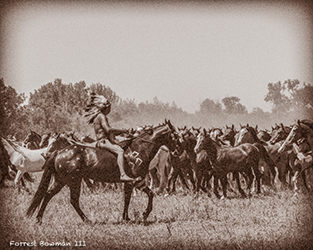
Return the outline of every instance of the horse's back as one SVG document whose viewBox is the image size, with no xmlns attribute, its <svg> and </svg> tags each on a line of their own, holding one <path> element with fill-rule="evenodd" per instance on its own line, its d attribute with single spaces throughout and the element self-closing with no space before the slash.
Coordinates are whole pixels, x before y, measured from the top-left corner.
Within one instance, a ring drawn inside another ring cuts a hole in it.
<svg viewBox="0 0 313 250">
<path fill-rule="evenodd" d="M 75 171 L 79 172 L 80 171 L 83 176 L 96 180 L 99 180 L 107 182 L 113 182 L 119 179 L 119 169 L 117 165 L 117 161 L 116 156 L 112 153 L 104 149 L 95 148 L 82 145 L 70 145 L 59 152 L 55 160 L 55 168 L 57 172 L 61 172 L 72 173 Z"/>
</svg>

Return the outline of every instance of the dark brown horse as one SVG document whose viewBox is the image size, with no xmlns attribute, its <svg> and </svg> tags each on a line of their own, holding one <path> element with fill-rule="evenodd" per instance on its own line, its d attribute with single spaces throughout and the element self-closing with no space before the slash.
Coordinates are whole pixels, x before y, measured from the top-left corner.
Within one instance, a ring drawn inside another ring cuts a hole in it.
<svg viewBox="0 0 313 250">
<path fill-rule="evenodd" d="M 70 188 L 70 198 L 71 204 L 84 222 L 92 223 L 86 216 L 80 208 L 79 203 L 81 184 L 83 177 L 89 178 L 101 182 L 116 183 L 120 182 L 120 174 L 115 155 L 109 151 L 77 144 L 67 147 L 60 151 L 54 151 L 46 161 L 44 173 L 36 193 L 27 212 L 27 216 L 32 216 L 38 207 L 40 207 L 37 217 L 37 222 L 41 223 L 44 211 L 51 198 L 55 195 L 66 185 Z M 165 123 L 153 128 L 150 133 L 144 132 L 136 137 L 126 142 L 125 148 L 127 148 L 126 152 L 133 161 L 125 161 L 125 168 L 127 175 L 141 180 L 134 182 L 124 182 L 124 203 L 123 220 L 129 221 L 128 208 L 130 203 L 132 191 L 134 187 L 139 189 L 148 195 L 148 204 L 146 209 L 143 214 L 143 220 L 145 221 L 152 210 L 153 194 L 146 184 L 145 177 L 147 175 L 150 161 L 154 157 L 161 145 L 167 145 L 170 149 L 174 145 L 171 135 L 175 130 L 170 121 L 166 121 Z M 48 189 L 52 176 L 54 176 L 54 183 L 52 187 Z"/>
<path fill-rule="evenodd" d="M 257 186 L 257 193 L 261 192 L 260 186 L 261 174 L 259 168 L 260 159 L 269 162 L 274 170 L 274 165 L 271 161 L 264 147 L 259 143 L 252 144 L 250 143 L 244 143 L 236 147 L 226 146 L 222 146 L 215 142 L 207 135 L 205 130 L 198 135 L 197 144 L 195 148 L 195 152 L 199 152 L 203 149 L 207 151 L 213 167 L 214 183 L 214 192 L 219 199 L 220 197 L 217 191 L 218 178 L 220 179 L 223 189 L 223 194 L 226 198 L 227 178 L 227 173 L 233 173 L 237 183 L 239 191 L 244 198 L 246 196 L 240 185 L 239 174 L 240 173 L 244 174 L 247 178 L 247 186 L 250 195 L 252 183 L 254 178 L 253 173 L 255 174 Z"/>
<path fill-rule="evenodd" d="M 181 142 L 181 137 L 177 142 L 175 151 L 171 153 L 171 163 L 172 167 L 168 181 L 167 189 L 169 193 L 175 193 L 176 191 L 176 182 L 179 176 L 183 187 L 185 187 L 185 189 L 190 190 L 189 186 L 188 185 L 188 181 L 189 179 L 192 184 L 194 189 L 195 189 L 195 183 L 192 165 L 195 161 L 190 154 L 188 147 L 188 143 L 185 141 Z M 180 130 L 181 134 L 182 130 Z"/>
<path fill-rule="evenodd" d="M 257 135 L 256 129 L 252 127 L 247 124 L 247 126 L 243 126 L 239 132 L 240 136 L 243 140 L 249 140 L 249 142 L 262 148 L 266 149 L 265 158 L 261 165 L 263 174 L 263 184 L 267 186 L 272 187 L 275 191 L 274 181 L 276 174 L 275 166 L 278 171 L 278 177 L 283 185 L 283 187 L 287 187 L 289 185 L 286 179 L 289 171 L 290 171 L 290 164 L 292 164 L 292 156 L 289 151 L 282 154 L 278 153 L 278 149 L 279 149 L 282 143 L 281 141 L 275 142 L 274 144 L 269 141 L 265 142 L 260 140 Z M 280 130 L 281 127 L 278 125 L 276 125 L 274 131 Z"/>
</svg>

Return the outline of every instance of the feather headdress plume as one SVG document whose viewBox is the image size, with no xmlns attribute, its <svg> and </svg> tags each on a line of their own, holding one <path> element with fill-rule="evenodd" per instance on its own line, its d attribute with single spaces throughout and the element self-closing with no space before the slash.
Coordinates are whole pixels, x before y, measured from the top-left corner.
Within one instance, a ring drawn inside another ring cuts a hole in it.
<svg viewBox="0 0 313 250">
<path fill-rule="evenodd" d="M 85 111 L 86 112 L 84 116 L 88 118 L 88 119 L 87 123 L 92 124 L 96 116 L 100 113 L 103 108 L 110 107 L 111 104 L 108 99 L 101 95 L 98 95 L 93 92 L 91 93 L 90 94 L 90 99 Z"/>
</svg>

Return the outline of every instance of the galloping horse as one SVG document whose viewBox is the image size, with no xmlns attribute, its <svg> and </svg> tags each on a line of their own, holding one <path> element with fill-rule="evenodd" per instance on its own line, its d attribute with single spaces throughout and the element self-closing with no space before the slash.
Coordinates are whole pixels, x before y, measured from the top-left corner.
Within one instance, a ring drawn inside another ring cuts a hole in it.
<svg viewBox="0 0 313 250">
<path fill-rule="evenodd" d="M 233 172 L 236 179 L 239 191 L 243 197 L 247 197 L 245 193 L 240 186 L 239 173 L 244 173 L 248 176 L 248 180 L 247 187 L 249 190 L 249 197 L 253 180 L 253 175 L 252 168 L 256 175 L 258 186 L 257 192 L 260 193 L 260 178 L 261 176 L 259 172 L 258 165 L 259 161 L 261 157 L 260 153 L 257 147 L 251 144 L 247 143 L 241 145 L 237 147 L 223 146 L 219 145 L 218 143 L 211 139 L 209 135 L 207 135 L 205 128 L 198 136 L 196 145 L 194 151 L 197 153 L 203 150 L 207 151 L 209 157 L 212 164 L 213 169 L 214 183 L 214 192 L 217 197 L 222 198 L 219 194 L 217 189 L 218 185 L 218 180 L 220 180 L 222 185 L 224 197 L 227 197 L 227 174 Z"/>
<path fill-rule="evenodd" d="M 47 150 L 47 147 L 42 149 L 38 149 L 32 150 L 18 145 L 2 137 L 1 136 L 1 141 L 10 158 L 11 164 L 15 167 L 17 171 L 14 182 L 18 187 L 19 193 L 21 188 L 20 181 L 22 177 L 25 173 L 32 172 L 38 172 L 43 171 L 43 168 L 45 161 L 43 154 L 45 154 Z M 27 187 L 24 187 L 25 190 L 30 193 Z"/>
<path fill-rule="evenodd" d="M 116 155 L 106 150 L 77 144 L 65 148 L 59 151 L 55 150 L 48 158 L 45 163 L 45 170 L 37 191 L 27 212 L 27 216 L 32 216 L 38 207 L 40 208 L 36 218 L 38 223 L 41 223 L 44 211 L 51 198 L 55 195 L 66 185 L 70 187 L 70 200 L 73 207 L 84 222 L 92 223 L 86 216 L 80 208 L 79 203 L 81 184 L 83 177 L 89 178 L 101 182 L 117 183 L 121 182 L 119 169 L 117 165 Z M 145 222 L 152 209 L 153 197 L 153 193 L 146 184 L 145 179 L 149 169 L 149 163 L 157 152 L 161 145 L 165 145 L 172 149 L 173 143 L 171 135 L 176 130 L 167 119 L 165 123 L 151 129 L 152 134 L 145 131 L 129 140 L 124 144 L 125 152 L 132 161 L 125 161 L 125 168 L 127 175 L 137 179 L 142 178 L 134 182 L 124 182 L 124 203 L 123 220 L 130 221 L 128 210 L 131 198 L 132 191 L 134 187 L 144 192 L 148 195 L 148 204 L 146 209 L 143 214 L 143 219 Z M 54 175 L 54 185 L 48 190 L 50 179 Z M 54 146 L 51 142 L 51 151 Z"/>
</svg>

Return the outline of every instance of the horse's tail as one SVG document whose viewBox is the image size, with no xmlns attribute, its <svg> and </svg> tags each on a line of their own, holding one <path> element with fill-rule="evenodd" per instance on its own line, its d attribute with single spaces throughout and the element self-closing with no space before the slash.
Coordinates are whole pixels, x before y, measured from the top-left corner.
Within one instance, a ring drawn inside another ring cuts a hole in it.
<svg viewBox="0 0 313 250">
<path fill-rule="evenodd" d="M 271 172 L 274 177 L 276 176 L 275 164 L 273 160 L 272 160 L 265 147 L 261 143 L 257 143 L 256 145 L 260 152 L 261 156 L 265 162 L 268 166 Z"/>
<path fill-rule="evenodd" d="M 27 217 L 31 217 L 36 210 L 40 205 L 46 194 L 49 186 L 52 174 L 54 174 L 54 165 L 56 156 L 58 152 L 56 151 L 55 151 L 48 157 L 43 167 L 45 169 L 41 180 L 37 190 L 33 198 L 30 206 L 27 211 Z"/>
</svg>

